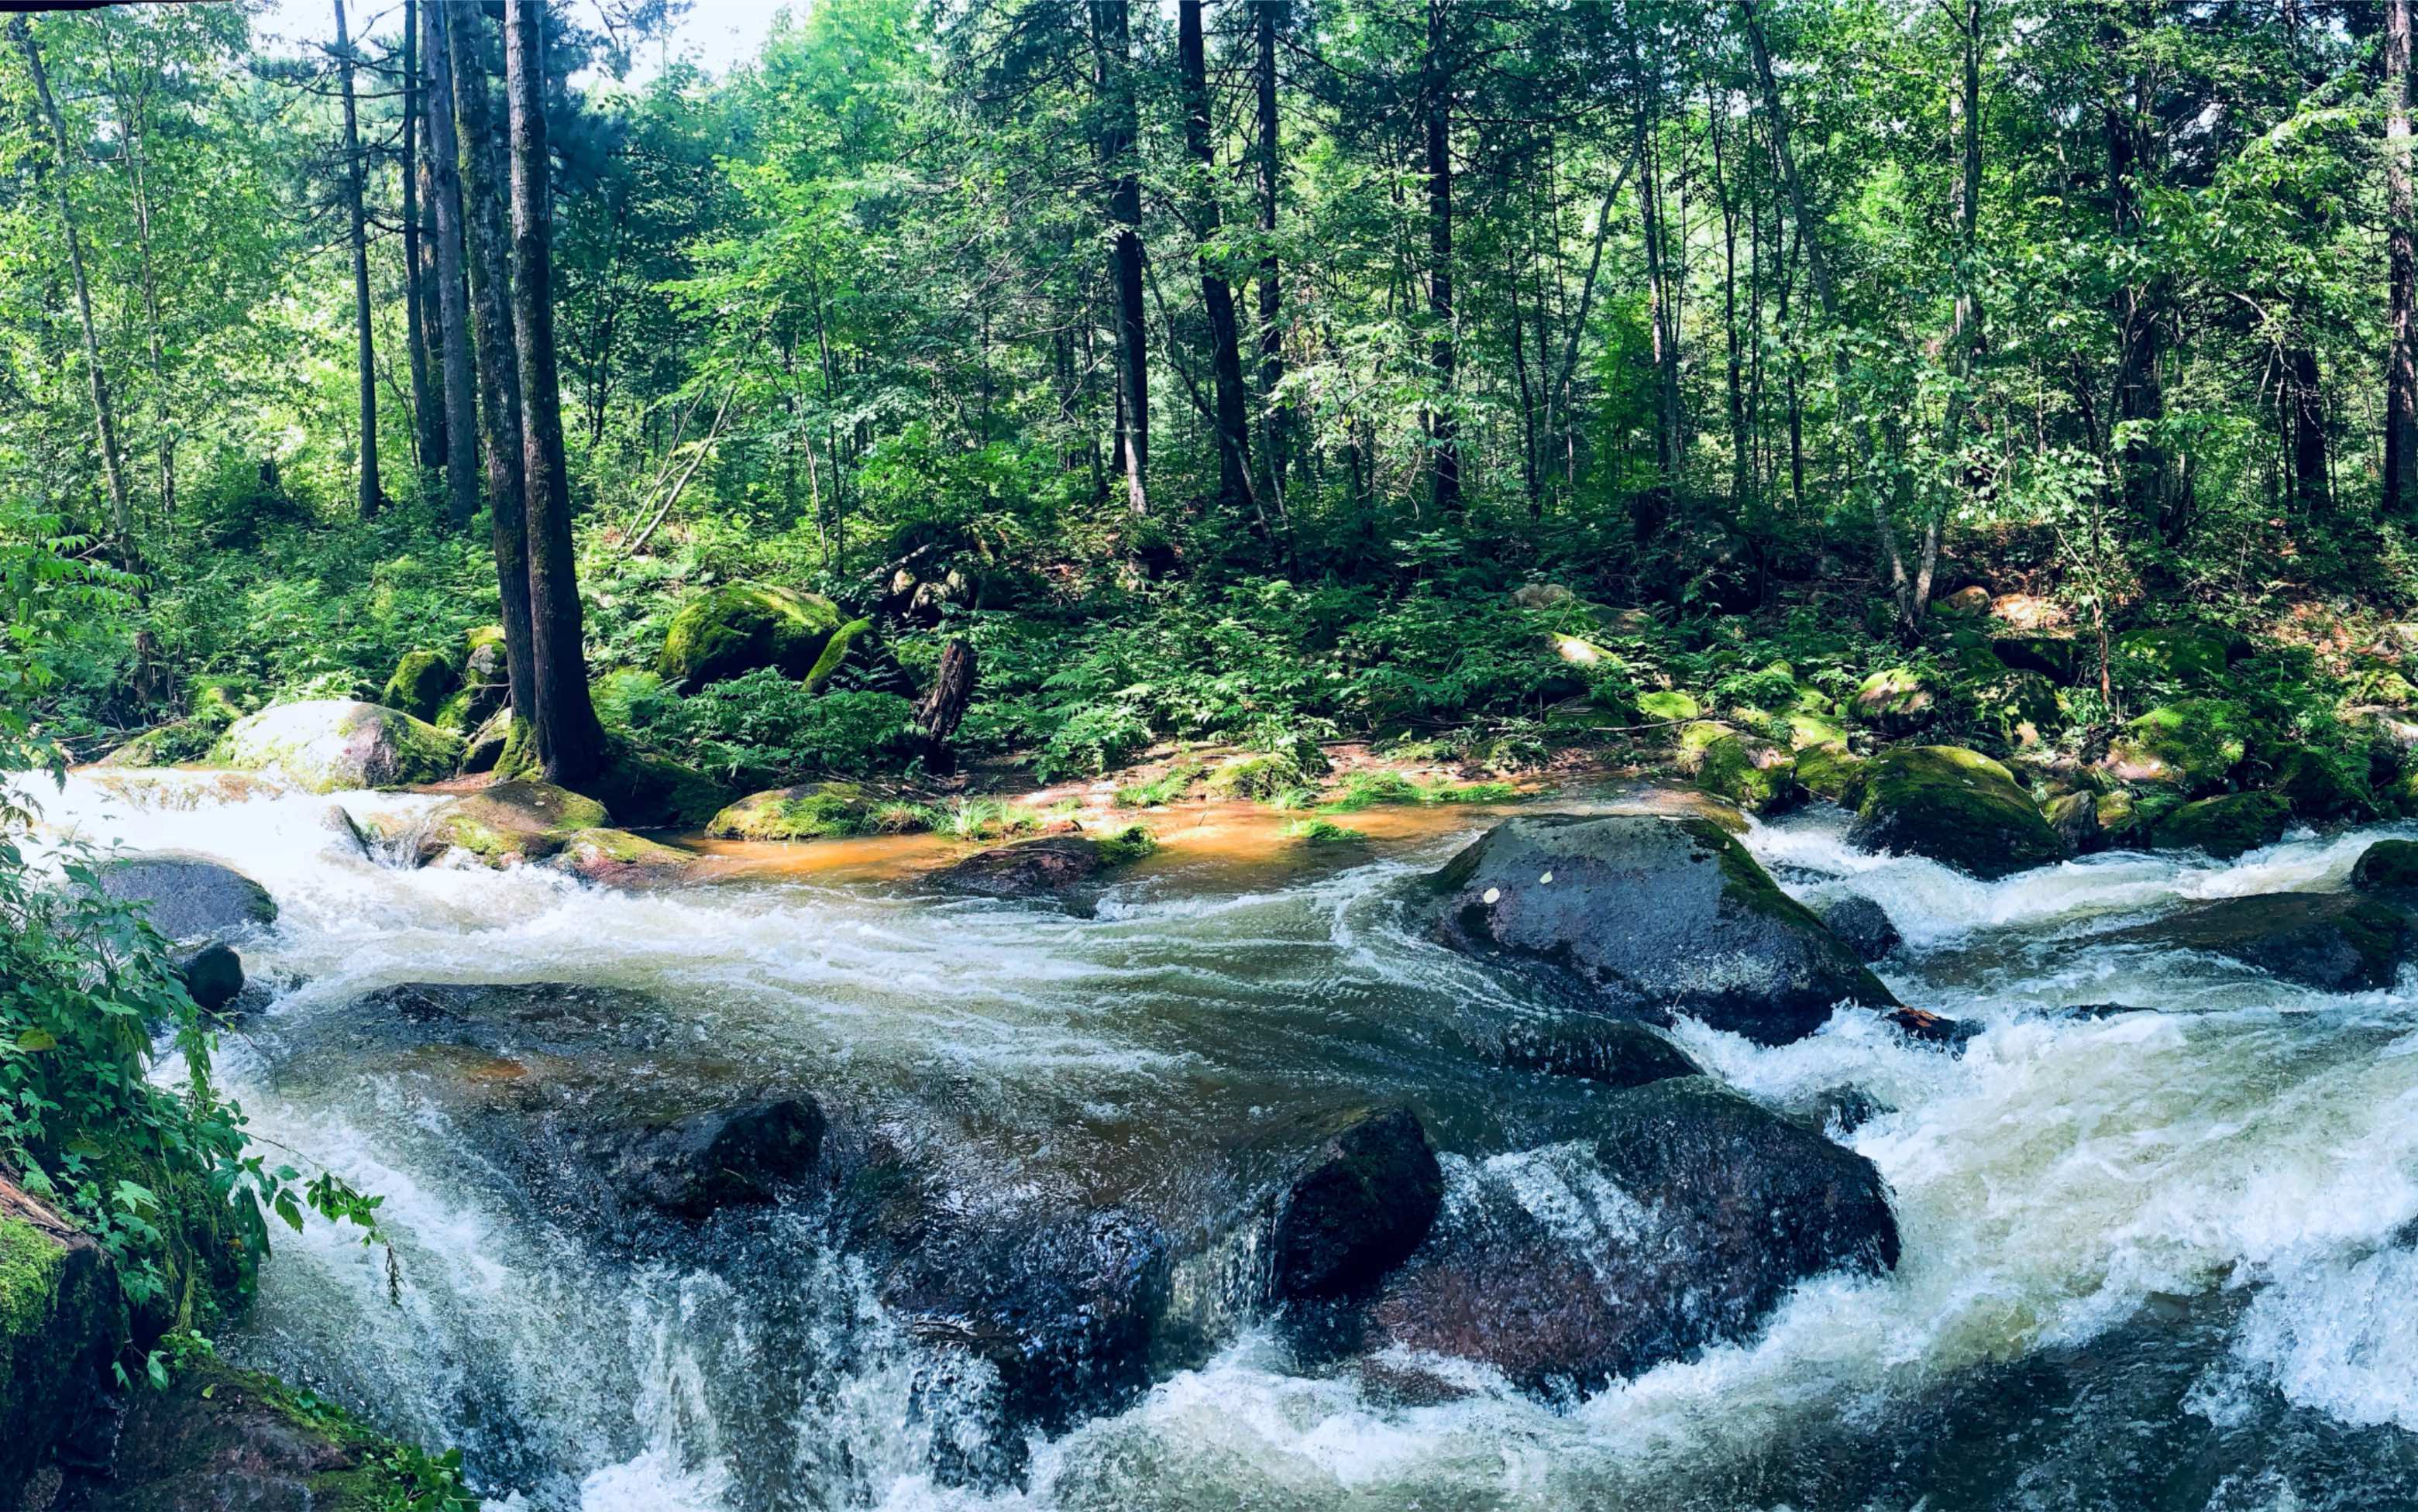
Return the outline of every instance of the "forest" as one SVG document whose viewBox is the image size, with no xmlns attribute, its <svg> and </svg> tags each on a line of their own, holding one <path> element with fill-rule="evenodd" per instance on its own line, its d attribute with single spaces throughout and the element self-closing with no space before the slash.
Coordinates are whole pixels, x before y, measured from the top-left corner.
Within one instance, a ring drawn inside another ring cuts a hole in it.
<svg viewBox="0 0 2418 1512">
<path fill-rule="evenodd" d="M 2418 1472 L 2418 1355 L 2373 1266 L 2410 1275 L 2418 1153 L 2381 1113 L 2418 1095 L 2372 1068 L 2417 945 L 2418 664 L 2418 80 L 2406 0 L 795 0 L 734 66 L 709 69 L 681 40 L 709 0 L 232 1 L 13 8 L 0 41 L 0 1303 L 79 1387 L 0 1391 L 0 1498 L 48 1474 L 60 1506 L 235 1505 L 227 1474 L 160 1468 L 149 1446 L 274 1421 L 326 1447 L 293 1480 L 367 1510 L 1074 1506 L 2005 1506 L 2047 1464 L 2120 1507 L 2388 1506 Z M 1501 1481 L 1456 1453 L 1388 1469 L 1377 1500 L 1281 1422 L 1324 1413 L 1371 1443 L 1422 1412 L 1440 1443 L 1563 1443 L 1565 1471 Z M 1615 1199 L 1688 1219 L 1724 1271 L 1708 1314 L 1621 1242 Z M 1894 1458 L 1836 1470 L 1840 1428 L 1790 1417 L 1810 1374 L 1897 1422 Z M 613 1280 L 565 1335 L 577 1391 L 532 1374 L 551 1297 L 574 1251 Z M 2165 1231 L 2075 1174 L 2120 1125 L 2164 1207 Z M 2057 1078 L 2070 1147 L 1916 1156 L 2035 1115 Z M 1673 1482 L 1600 1419 L 1630 1390 L 1686 1447 Z M 2200 1469 L 2128 1501 L 2122 1413 Z M 1783 1241 L 1714 1232 L 1740 1202 L 1834 1215 Z M 1257 1436 L 1223 1450 L 1186 1391 L 1241 1393 Z M 2101 1401 L 2067 1460 L 2020 1404 Z M 811 1286 L 764 1269 L 808 1211 L 825 1264 Z M 1697 1151 L 1753 1190 L 1709 1195 L 1651 1148 Z M 1733 1390 L 1784 1428 L 1691 1436 Z M 111 1406 L 117 1480 L 84 1451 L 87 1397 Z M 1880 1339 L 1841 1387 L 1808 1339 Z M 2333 1144 L 2258 1144 L 2298 1106 Z M 1446 858 L 1432 920 L 1396 878 Z M 1408 1003 L 1382 1029 L 1302 1006 Z M 1456 1291 L 1477 1273 L 1527 1276 L 1508 1302 Z M 772 1375 L 754 1338 L 813 1339 Z M 2209 1101 L 2164 1100 L 2182 1054 Z"/>
</svg>

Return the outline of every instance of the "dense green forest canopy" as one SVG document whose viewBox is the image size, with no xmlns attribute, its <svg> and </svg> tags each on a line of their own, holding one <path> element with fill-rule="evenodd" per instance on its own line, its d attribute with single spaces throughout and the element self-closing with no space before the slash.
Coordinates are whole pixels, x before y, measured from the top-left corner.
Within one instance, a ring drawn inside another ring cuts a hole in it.
<svg viewBox="0 0 2418 1512">
<path fill-rule="evenodd" d="M 2063 696 L 2078 741 L 2152 698 L 2160 669 L 2103 655 L 2122 628 L 2203 618 L 2242 627 L 2406 602 L 2417 465 L 2408 0 L 812 0 L 727 74 L 631 65 L 674 20 L 664 6 L 533 8 L 534 144 L 509 99 L 508 5 L 333 2 L 340 41 L 269 46 L 246 5 L 131 6 L 17 19 L 0 60 L 0 534 L 113 574 L 111 613 L 13 609 L 63 634 L 35 711 L 80 756 L 191 711 L 379 690 L 401 659 L 511 615 L 502 587 L 576 571 L 578 592 L 537 616 L 609 732 L 745 778 L 926 762 L 911 704 L 958 639 L 981 669 L 959 750 L 1030 755 L 1046 773 L 1108 768 L 1163 740 L 1258 743 L 1446 730 L 1507 750 L 1640 719 L 1637 698 L 1788 659 L 1846 688 L 1877 667 L 1949 658 L 1931 603 L 1969 585 L 2026 592 L 2104 669 Z M 709 588 L 740 582 L 817 592 L 884 637 L 892 676 L 804 697 L 793 677 L 683 686 L 659 670 L 673 615 Z M 559 396 L 560 497 L 521 466 L 521 393 Z M 546 718 L 589 723 L 576 688 Z"/>
</svg>

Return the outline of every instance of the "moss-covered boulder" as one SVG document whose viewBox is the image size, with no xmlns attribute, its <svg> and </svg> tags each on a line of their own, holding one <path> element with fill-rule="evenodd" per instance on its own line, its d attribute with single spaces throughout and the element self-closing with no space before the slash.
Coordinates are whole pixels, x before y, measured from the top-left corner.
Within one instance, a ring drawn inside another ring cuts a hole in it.
<svg viewBox="0 0 2418 1512">
<path fill-rule="evenodd" d="M 1697 774 L 1697 785 L 1750 812 L 1777 811 L 1802 801 L 1803 791 L 1795 778 L 1796 757 L 1789 749 L 1769 741 L 1732 734 L 1717 739 L 1704 749 Z"/>
<path fill-rule="evenodd" d="M 2237 705 L 2223 699 L 2185 699 L 2152 709 L 2129 723 L 2123 735 L 2112 743 L 2103 767 L 2122 781 L 2167 787 L 2190 798 L 2220 790 L 2245 756 L 2252 725 Z"/>
<path fill-rule="evenodd" d="M 2074 638 L 2054 634 L 2038 633 L 1995 636 L 1991 648 L 2005 665 L 2013 669 L 2039 673 L 2059 686 L 2071 686 L 2075 680 L 2083 661 Z"/>
<path fill-rule="evenodd" d="M 132 769 L 166 767 L 197 760 L 207 755 L 224 727 L 211 727 L 189 717 L 154 727 L 111 750 L 95 765 Z"/>
<path fill-rule="evenodd" d="M 1702 717 L 1704 710 L 1699 701 L 1685 691 L 1669 690 L 1649 692 L 1639 695 L 1636 700 L 1636 706 L 1641 716 L 1646 721 L 1668 723 L 1697 720 Z"/>
<path fill-rule="evenodd" d="M 2197 951 L 2228 958 L 2300 985 L 2329 992 L 2373 991 L 2392 986 L 2411 942 L 2410 920 L 2398 909 L 2375 897 L 2355 893 L 2294 893 L 2231 898 L 2196 905 L 2167 918 L 2127 928 L 2103 938 L 2110 941 L 2165 950 Z"/>
<path fill-rule="evenodd" d="M 274 706 L 238 721 L 214 745 L 208 756 L 213 763 L 241 771 L 258 771 L 315 793 L 368 788 L 392 788 L 442 780 L 454 774 L 464 752 L 461 739 L 398 710 L 352 700 L 326 699 Z"/>
<path fill-rule="evenodd" d="M 742 583 L 721 586 L 688 602 L 673 619 L 656 666 L 666 682 L 693 689 L 764 667 L 776 667 L 791 678 L 806 679 L 844 622 L 838 608 L 821 596 L 771 584 Z"/>
<path fill-rule="evenodd" d="M 1702 771 L 1707 752 L 1718 742 L 1736 738 L 1737 732 L 1735 726 L 1723 721 L 1699 720 L 1681 725 L 1676 738 L 1673 758 L 1674 764 L 1682 774 L 1694 777 Z"/>
<path fill-rule="evenodd" d="M 2290 811 L 2283 797 L 2267 791 L 2217 796 L 2183 803 L 2157 820 L 2152 829 L 2152 845 L 2161 849 L 2196 849 L 2217 859 L 2228 860 L 2280 840 L 2290 823 Z"/>
<path fill-rule="evenodd" d="M 1495 826 L 1435 875 L 1432 884 L 1444 897 L 1437 930 L 1454 947 L 1572 979 L 1611 1012 L 1654 1020 L 1676 1012 L 1770 1045 L 1810 1034 L 1843 1002 L 1893 1009 L 1895 998 L 1813 913 L 1782 892 L 1737 840 L 1707 819 L 1616 817 L 1586 819 L 1516 818 Z"/>
<path fill-rule="evenodd" d="M 1788 742 L 1794 749 L 1802 750 L 1817 746 L 1845 746 L 1848 737 L 1846 728 L 1830 713 L 1798 708 L 1782 716 L 1787 730 Z"/>
<path fill-rule="evenodd" d="M 423 865 L 457 849 L 491 866 L 545 860 L 562 851 L 579 832 L 607 827 L 612 819 L 604 803 L 538 780 L 512 780 L 451 800 L 428 816 L 415 849 Z"/>
<path fill-rule="evenodd" d="M 1851 786 L 1859 779 L 1865 761 L 1851 753 L 1844 742 L 1817 744 L 1800 748 L 1796 755 L 1795 778 L 1811 795 L 1833 802 L 1843 802 Z"/>
<path fill-rule="evenodd" d="M 574 833 L 547 864 L 589 880 L 617 887 L 638 889 L 675 885 L 691 879 L 699 864 L 694 854 L 615 827 L 586 829 Z"/>
<path fill-rule="evenodd" d="M 453 661 L 442 651 L 417 649 L 405 653 L 381 692 L 380 702 L 422 721 L 432 721 L 459 683 L 459 675 Z"/>
<path fill-rule="evenodd" d="M 2158 680 L 2192 685 L 2205 683 L 2222 675 L 2230 662 L 2249 652 L 2248 643 L 2233 632 L 2195 626 L 2169 626 L 2132 630 L 2116 636 L 2110 649 L 2119 677 L 2131 681 Z"/>
<path fill-rule="evenodd" d="M 1876 672 L 1864 679 L 1849 702 L 1854 717 L 1888 735 L 1905 735 L 1925 726 L 1936 716 L 1936 697 L 1923 676 L 1911 668 L 1898 667 Z"/>
<path fill-rule="evenodd" d="M 12 1184 L 0 1179 L 0 1350 L 5 1350 L 6 1368 L 0 1371 L 0 1488 L 11 1496 L 82 1415 L 91 1411 L 108 1386 L 107 1373 L 128 1323 L 107 1255 L 96 1242 Z"/>
<path fill-rule="evenodd" d="M 2099 815 L 2100 796 L 2087 791 L 2077 791 L 2054 796 L 2041 805 L 2043 817 L 2069 851 L 2074 854 L 2089 853 L 2104 848 L 2105 841 Z"/>
<path fill-rule="evenodd" d="M 458 770 L 465 774 L 478 774 L 494 771 L 511 740 L 512 710 L 507 707 L 498 709 L 467 736 Z"/>
<path fill-rule="evenodd" d="M 2351 885 L 2360 891 L 2394 893 L 2406 896 L 2418 895 L 2418 841 L 2390 839 L 2370 844 L 2355 863 L 2350 873 Z"/>
<path fill-rule="evenodd" d="M 1857 818 L 1846 835 L 1850 843 L 1867 849 L 1924 856 L 1989 880 L 2065 859 L 2068 850 L 2006 767 L 1975 752 L 1947 745 L 1893 748 L 1873 758 L 1864 770 Z"/>
<path fill-rule="evenodd" d="M 849 835 L 864 827 L 871 804 L 863 787 L 853 783 L 834 782 L 798 786 L 754 793 L 722 809 L 705 827 L 708 837 L 761 841 L 797 841 Z"/>
<path fill-rule="evenodd" d="M 1992 601 L 1990 591 L 1986 587 L 1978 584 L 1966 586 L 1937 600 L 1933 606 L 1936 612 L 1951 618 L 1977 619 L 1990 613 Z"/>
<path fill-rule="evenodd" d="M 2028 671 L 2006 671 L 1975 686 L 1972 698 L 1982 720 L 2009 747 L 2029 747 L 2046 743 L 2065 728 L 2068 721 L 2055 686 L 2044 675 Z"/>
<path fill-rule="evenodd" d="M 591 796 L 604 802 L 622 824 L 637 829 L 694 829 L 708 823 L 738 797 L 729 787 L 685 765 L 617 741 L 612 743 L 606 769 L 585 786 Z"/>
<path fill-rule="evenodd" d="M 1103 840 L 1079 833 L 1047 835 L 978 851 L 933 874 L 931 884 L 942 892 L 1002 899 L 1023 899 L 1063 894 L 1089 885 L 1109 872 L 1148 854 L 1155 845 L 1149 831 L 1137 826 Z"/>
<path fill-rule="evenodd" d="M 2372 823 L 2382 817 L 2382 809 L 2362 771 L 2340 753 L 2301 746 L 2286 753 L 2276 764 L 2273 790 L 2288 802 L 2293 815 L 2315 825 Z"/>
</svg>

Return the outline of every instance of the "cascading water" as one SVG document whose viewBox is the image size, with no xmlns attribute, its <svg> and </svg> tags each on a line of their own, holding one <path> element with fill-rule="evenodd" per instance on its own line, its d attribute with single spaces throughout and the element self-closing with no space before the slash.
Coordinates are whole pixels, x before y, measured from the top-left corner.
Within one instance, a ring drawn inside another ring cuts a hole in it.
<svg viewBox="0 0 2418 1512">
<path fill-rule="evenodd" d="M 1204 1350 L 1126 1409 L 1035 1443 L 1020 1485 L 950 1486 L 932 1468 L 956 1419 L 925 1346 L 881 1306 L 865 1265 L 805 1210 L 727 1211 L 675 1245 L 564 1222 L 494 1138 L 485 1087 L 548 1077 L 580 1099 L 648 1096 L 662 1080 L 727 1077 L 808 1085 L 883 1136 L 915 1142 L 966 1193 L 1060 1192 L 1202 1233 L 1247 1190 L 1251 1129 L 1340 1100 L 1412 1096 L 1446 1152 L 1448 1204 L 1489 1188 L 1580 1238 L 1623 1223 L 1626 1198 L 1569 1154 L 1599 1090 L 1489 1069 L 1468 1048 L 1482 1025 L 1546 1006 L 1536 985 L 1434 946 L 1408 885 L 1485 819 L 1339 871 L 1247 885 L 1175 847 L 1081 920 L 1042 908 L 936 901 L 878 880 L 763 879 L 641 894 L 598 890 L 543 871 L 381 865 L 323 826 L 328 799 L 211 794 L 191 807 L 131 803 L 78 778 L 44 800 L 52 832 L 220 856 L 268 885 L 283 916 L 244 952 L 255 977 L 291 985 L 224 1046 L 224 1076 L 261 1138 L 384 1194 L 404 1284 L 390 1302 L 383 1259 L 326 1226 L 283 1243 L 251 1324 L 224 1349 L 333 1392 L 401 1435 L 460 1445 L 497 1506 L 598 1511 L 799 1507 L 1265 1508 L 2364 1507 L 2418 1505 L 2418 1036 L 2410 990 L 2318 994 L 2222 961 L 2102 938 L 2185 900 L 2338 886 L 2370 834 L 2291 840 L 2227 866 L 2158 855 L 2105 855 L 1993 883 L 1845 848 L 1838 817 L 1815 813 L 1752 832 L 1754 852 L 1800 897 L 1846 887 L 1882 902 L 1909 944 L 1881 970 L 1905 1000 L 1986 1027 L 1960 1057 L 1908 1043 L 1871 1016 L 1844 1011 L 1815 1037 L 1772 1049 L 1683 1023 L 1678 1038 L 1704 1065 L 1769 1105 L 1813 1112 L 1851 1085 L 1882 1111 L 1843 1137 L 1889 1178 L 1905 1243 L 1894 1275 L 1807 1281 L 1752 1338 L 1551 1407 L 1467 1363 L 1412 1362 L 1452 1389 L 1405 1397 L 1376 1373 L 1316 1366 L 1247 1312 L 1217 1317 Z M 574 1057 L 531 1042 L 467 1050 L 418 1045 L 356 1005 L 398 982 L 531 982 L 646 990 L 661 1015 Z M 429 799 L 342 794 L 353 813 L 406 820 Z M 2055 1010 L 2088 1001 L 2154 1010 L 2083 1019 Z"/>
</svg>

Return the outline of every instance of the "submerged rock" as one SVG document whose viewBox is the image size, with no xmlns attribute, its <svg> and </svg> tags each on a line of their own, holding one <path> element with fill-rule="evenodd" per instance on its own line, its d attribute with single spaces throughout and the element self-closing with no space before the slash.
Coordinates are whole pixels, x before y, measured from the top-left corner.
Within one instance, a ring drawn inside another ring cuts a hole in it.
<svg viewBox="0 0 2418 1512">
<path fill-rule="evenodd" d="M 223 942 L 212 941 L 173 962 L 173 968 L 194 1003 L 208 1013 L 222 1010 L 240 994 L 247 979 L 239 955 Z"/>
<path fill-rule="evenodd" d="M 1027 898 L 1062 893 L 1094 880 L 1103 873 L 1136 858 L 1152 848 L 1148 832 L 1134 828 L 1105 841 L 1076 833 L 1048 835 L 978 851 L 942 869 L 931 878 L 931 885 L 942 891 L 1002 899 Z"/>
<path fill-rule="evenodd" d="M 1888 1009 L 1897 1000 L 1813 913 L 1780 891 L 1743 846 L 1705 818 L 1615 817 L 1590 819 L 1516 818 L 1497 825 L 1436 874 L 1432 883 L 1447 896 L 1437 927 L 1447 943 L 1477 955 L 1497 954 L 1575 977 L 1612 1011 L 1648 1019 L 1677 1012 L 1768 1045 L 1811 1033 L 1842 1001 Z"/>
<path fill-rule="evenodd" d="M 2229 958 L 2302 985 L 2331 992 L 2376 990 L 2391 986 L 2410 943 L 2410 920 L 2396 909 L 2364 894 L 2292 893 L 2232 898 L 2196 905 L 2175 915 L 2102 937 L 2109 941 L 2209 953 Z"/>
<path fill-rule="evenodd" d="M 224 767 L 270 774 L 312 792 L 406 787 L 451 777 L 461 762 L 462 740 L 398 710 L 352 700 L 326 699 L 274 706 L 235 723 L 211 749 L 210 760 Z"/>
<path fill-rule="evenodd" d="M 1416 1115 L 1405 1106 L 1357 1115 L 1323 1144 L 1277 1201 L 1270 1242 L 1270 1291 L 1278 1301 L 1316 1301 L 1363 1292 L 1413 1252 L 1426 1235 L 1442 1199 L 1443 1179 L 1434 1152 Z"/>
<path fill-rule="evenodd" d="M 783 1186 L 811 1176 L 819 1160 L 827 1125 L 821 1107 L 811 1096 L 795 1096 L 705 1111 L 608 1137 L 618 1150 L 608 1178 L 625 1198 L 683 1219 L 699 1220 L 722 1208 L 771 1200 Z"/>
<path fill-rule="evenodd" d="M 2184 803 L 2157 819 L 2150 833 L 2156 849 L 2197 849 L 2215 859 L 2229 860 L 2280 840 L 2290 824 L 2290 811 L 2284 798 L 2273 793 L 2256 792 L 2225 795 Z"/>
<path fill-rule="evenodd" d="M 276 921 L 277 907 L 267 890 L 252 878 L 214 859 L 182 852 L 161 851 L 113 858 L 97 868 L 100 890 L 115 901 L 145 904 L 151 925 L 172 942 L 230 938 Z"/>
<path fill-rule="evenodd" d="M 696 688 L 761 668 L 777 668 L 792 679 L 805 679 L 843 621 L 838 608 L 821 596 L 768 583 L 736 583 L 715 588 L 690 601 L 674 617 L 657 663 L 657 671 L 666 683 Z"/>
<path fill-rule="evenodd" d="M 1988 880 L 2064 860 L 2067 849 L 2005 766 L 1973 752 L 1951 745 L 1893 748 L 1874 758 L 1865 769 L 1857 820 L 1847 832 L 1847 842 L 1862 848 L 1924 856 Z"/>
<path fill-rule="evenodd" d="M 1903 938 L 1887 912 L 1877 902 L 1858 893 L 1831 897 L 1813 906 L 1816 916 L 1863 961 L 1869 963 L 1884 959 L 1903 944 Z"/>
<path fill-rule="evenodd" d="M 1633 1020 L 1576 1014 L 1517 1022 L 1506 1030 L 1497 1059 L 1508 1068 L 1583 1078 L 1622 1090 L 1670 1077 L 1703 1074 L 1700 1067 L 1660 1031 Z"/>
<path fill-rule="evenodd" d="M 1879 1171 L 1865 1158 L 1703 1077 L 1664 1080 L 1618 1094 L 1603 1107 L 1607 1131 L 1593 1146 L 1551 1153 L 1561 1166 L 1547 1179 L 1523 1184 L 1491 1161 L 1468 1190 L 1457 1191 L 1427 1244 L 1386 1283 L 1373 1309 L 1372 1342 L 1477 1360 L 1495 1367 L 1523 1389 L 1559 1397 L 1587 1390 L 1752 1332 L 1795 1283 L 1829 1269 L 1882 1272 L 1895 1266 L 1900 1240 Z M 1548 1152 L 1517 1159 L 1533 1168 Z"/>
</svg>

